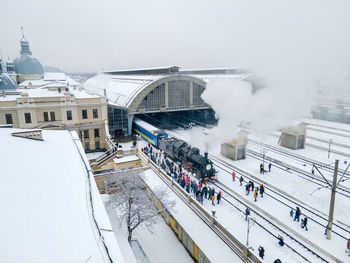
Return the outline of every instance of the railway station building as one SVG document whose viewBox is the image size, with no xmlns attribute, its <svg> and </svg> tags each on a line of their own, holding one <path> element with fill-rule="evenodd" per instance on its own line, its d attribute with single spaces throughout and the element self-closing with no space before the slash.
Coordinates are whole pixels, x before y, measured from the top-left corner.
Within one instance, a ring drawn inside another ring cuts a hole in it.
<svg viewBox="0 0 350 263">
<path fill-rule="evenodd" d="M 90 79 L 84 84 L 84 88 L 90 92 L 98 94 L 107 98 L 109 129 L 112 136 L 131 135 L 133 119 L 135 115 L 153 113 L 187 111 L 201 111 L 205 114 L 211 109 L 209 105 L 202 100 L 201 95 L 206 87 L 206 83 L 211 79 L 216 78 L 226 78 L 250 80 L 250 75 L 246 70 L 241 68 L 219 69 L 183 70 L 176 66 L 170 66 L 172 67 L 150 68 L 130 70 L 106 71 Z"/>
</svg>

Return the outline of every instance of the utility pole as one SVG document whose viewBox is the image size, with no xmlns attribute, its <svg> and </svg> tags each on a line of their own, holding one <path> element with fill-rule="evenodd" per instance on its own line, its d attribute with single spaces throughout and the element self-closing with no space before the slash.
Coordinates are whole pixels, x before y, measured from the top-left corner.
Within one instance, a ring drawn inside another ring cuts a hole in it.
<svg viewBox="0 0 350 263">
<path fill-rule="evenodd" d="M 261 152 L 262 154 L 263 160 L 263 164 L 264 166 L 265 158 L 265 154 L 267 154 L 267 151 L 264 147 Z M 264 169 L 265 169 L 265 168 L 264 167 Z"/>
<path fill-rule="evenodd" d="M 332 225 L 334 212 L 335 198 L 337 183 L 337 176 L 338 170 L 339 160 L 336 160 L 335 163 L 334 173 L 333 180 L 333 184 L 332 188 L 330 205 L 329 216 L 327 228 L 327 233 L 326 238 L 330 240 L 331 238 Z"/>
</svg>

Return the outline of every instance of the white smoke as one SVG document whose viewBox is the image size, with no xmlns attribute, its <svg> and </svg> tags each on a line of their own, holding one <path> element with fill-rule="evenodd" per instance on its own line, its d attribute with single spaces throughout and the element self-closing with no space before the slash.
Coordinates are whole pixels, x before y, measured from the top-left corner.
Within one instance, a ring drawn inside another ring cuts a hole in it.
<svg viewBox="0 0 350 263">
<path fill-rule="evenodd" d="M 234 41 L 230 42 L 231 50 L 225 53 L 225 58 L 230 58 L 232 62 L 231 66 L 245 65 L 256 77 L 262 79 L 265 87 L 253 94 L 252 88 L 248 82 L 243 80 L 214 79 L 208 82 L 202 97 L 216 112 L 219 119 L 218 127 L 212 130 L 206 141 L 218 143 L 232 139 L 235 135 L 241 122 L 249 123 L 249 128 L 261 134 L 289 125 L 303 117 L 309 117 L 311 108 L 317 98 L 317 84 L 321 80 L 340 80 L 349 79 L 350 73 L 350 32 L 347 27 L 350 23 L 349 17 L 345 15 L 346 1 L 340 1 L 333 5 L 325 1 L 268 1 L 272 5 L 268 5 L 263 1 L 257 1 L 249 5 L 241 5 L 232 17 L 232 21 L 228 19 L 222 22 L 222 27 L 234 21 L 237 27 L 232 27 L 232 33 L 235 37 Z"/>
<path fill-rule="evenodd" d="M 271 82 L 266 81 L 268 87 L 260 90 L 253 94 L 252 86 L 250 82 L 239 79 L 214 79 L 208 83 L 206 88 L 201 97 L 216 111 L 216 116 L 219 120 L 218 126 L 211 131 L 207 139 L 208 143 L 215 140 L 216 144 L 232 139 L 236 134 L 242 123 L 249 126 L 249 129 L 260 134 L 268 133 L 276 129 L 289 125 L 295 120 L 307 116 L 310 112 L 315 96 L 315 85 L 310 81 L 286 81 L 280 85 L 278 81 L 274 86 Z"/>
</svg>

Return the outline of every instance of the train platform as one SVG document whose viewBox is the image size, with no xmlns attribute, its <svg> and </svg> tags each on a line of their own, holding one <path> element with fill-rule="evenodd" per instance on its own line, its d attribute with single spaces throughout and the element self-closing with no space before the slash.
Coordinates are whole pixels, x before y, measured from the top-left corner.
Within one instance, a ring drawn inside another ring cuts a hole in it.
<svg viewBox="0 0 350 263">
<path fill-rule="evenodd" d="M 224 242 L 220 237 L 215 234 L 211 228 L 198 217 L 184 201 L 177 196 L 174 192 L 170 190 L 170 198 L 176 201 L 176 205 L 174 209 L 171 213 L 181 226 L 188 234 L 197 245 L 205 254 L 208 259 L 212 262 L 228 263 L 235 262 L 240 262 L 243 260 L 239 256 L 234 253 Z M 150 169 L 144 172 L 145 179 L 147 184 L 151 189 L 155 189 L 157 187 L 168 187 L 159 177 L 153 170 Z M 174 258 L 175 262 L 177 260 Z"/>
</svg>

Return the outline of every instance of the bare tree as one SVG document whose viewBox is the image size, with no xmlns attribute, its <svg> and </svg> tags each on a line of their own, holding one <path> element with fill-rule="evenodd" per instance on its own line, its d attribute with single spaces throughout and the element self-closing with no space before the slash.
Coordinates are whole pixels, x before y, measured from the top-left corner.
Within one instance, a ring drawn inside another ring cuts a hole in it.
<svg viewBox="0 0 350 263">
<path fill-rule="evenodd" d="M 121 224 L 125 222 L 127 227 L 128 235 L 128 241 L 131 241 L 133 231 L 142 224 L 146 226 L 151 232 L 152 226 L 157 220 L 159 214 L 166 210 L 173 209 L 175 205 L 175 200 L 169 200 L 169 190 L 164 187 L 158 187 L 151 192 L 147 188 L 142 176 L 136 172 L 126 172 L 116 173 L 112 176 L 109 176 L 106 182 L 106 187 L 108 192 L 112 193 L 107 204 L 110 207 L 119 208 L 120 214 Z"/>
</svg>

